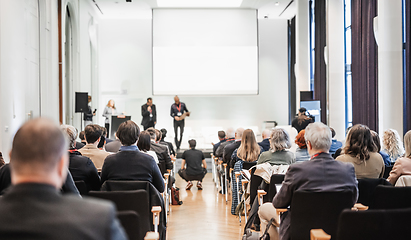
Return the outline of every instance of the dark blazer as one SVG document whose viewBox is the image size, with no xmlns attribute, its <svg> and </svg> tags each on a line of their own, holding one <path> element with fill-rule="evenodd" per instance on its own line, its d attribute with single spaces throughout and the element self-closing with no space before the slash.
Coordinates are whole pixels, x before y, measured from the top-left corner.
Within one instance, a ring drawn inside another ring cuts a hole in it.
<svg viewBox="0 0 411 240">
<path fill-rule="evenodd" d="M 233 143 L 234 139 L 235 138 L 231 138 L 229 139 L 228 139 L 224 142 L 219 145 L 216 150 L 215 156 L 220 158 L 221 157 L 222 159 L 223 155 L 223 151 L 225 147 L 226 146 L 232 143 Z"/>
<path fill-rule="evenodd" d="M 147 103 L 141 106 L 141 114 L 143 118 L 142 119 L 141 125 L 146 126 L 147 126 L 150 121 L 150 113 L 147 109 L 148 107 Z M 157 121 L 156 115 L 156 108 L 155 104 L 152 104 L 151 108 L 152 110 L 152 116 L 151 120 L 153 123 Z"/>
<path fill-rule="evenodd" d="M 159 143 L 167 146 L 169 150 L 170 154 L 174 155 L 175 156 L 176 156 L 175 149 L 174 151 L 173 144 L 169 142 L 166 142 L 163 138 Z"/>
<path fill-rule="evenodd" d="M 87 187 L 87 191 L 94 190 L 98 191 L 100 188 L 100 178 L 97 169 L 93 163 L 88 157 L 82 156 L 80 152 L 71 150 L 69 153 L 69 169 L 74 181 L 84 181 Z"/>
<path fill-rule="evenodd" d="M 107 157 L 102 168 L 101 177 L 101 183 L 103 183 L 107 180 L 132 180 L 147 181 L 151 183 L 156 187 L 159 192 L 164 192 L 164 181 L 157 165 L 153 158 L 147 154 L 146 154 L 137 150 L 135 151 L 121 151 L 115 154 L 112 154 Z"/>
<path fill-rule="evenodd" d="M 270 149 L 270 145 L 269 138 L 265 138 L 267 139 L 263 139 L 261 142 L 257 143 L 263 148 L 263 151 L 268 151 Z"/>
<path fill-rule="evenodd" d="M 80 142 L 76 142 L 76 146 L 75 147 L 76 149 L 80 149 L 85 146 L 85 144 Z"/>
<path fill-rule="evenodd" d="M 217 143 L 213 145 L 213 155 L 216 156 L 216 152 L 219 146 L 223 143 L 227 141 L 227 139 L 224 139 L 222 140 Z"/>
<path fill-rule="evenodd" d="M 170 112 L 170 116 L 177 122 L 184 121 L 185 119 L 179 121 L 175 120 L 174 116 L 178 116 L 178 113 L 184 114 L 184 112 L 189 112 L 187 108 L 186 107 L 185 103 L 181 102 L 180 103 L 180 112 L 178 109 L 176 104 L 174 102 L 171 106 Z"/>
<path fill-rule="evenodd" d="M 168 152 L 168 147 L 162 144 L 151 142 L 150 149 L 150 150 L 154 151 L 157 155 L 159 162 L 165 162 L 166 168 L 167 169 L 173 169 L 173 164 L 171 160 L 170 156 Z"/>
<path fill-rule="evenodd" d="M 14 185 L 0 200 L 0 235 L 2 240 L 31 239 L 51 240 L 58 239 L 62 240 L 81 239 L 114 239 L 118 240 L 127 239 L 123 229 L 115 216 L 116 212 L 114 205 L 110 202 L 99 200 L 86 199 L 70 196 L 63 196 L 51 185 L 32 183 Z"/>
<path fill-rule="evenodd" d="M 231 157 L 235 149 L 239 148 L 240 144 L 241 146 L 241 141 L 235 141 L 225 146 L 223 152 L 223 162 L 228 164 L 229 167 L 230 165 Z"/>
<path fill-rule="evenodd" d="M 353 165 L 334 160 L 329 153 L 320 153 L 318 156 L 308 161 L 290 165 L 281 188 L 274 198 L 273 202 L 274 208 L 286 208 L 290 206 L 293 195 L 295 191 L 300 190 L 316 192 L 327 192 L 348 190 L 352 191 L 352 204 L 356 203 L 358 196 L 358 186 Z M 288 235 L 290 220 L 292 209 L 291 211 L 282 215 L 280 229 L 280 235 Z"/>
</svg>

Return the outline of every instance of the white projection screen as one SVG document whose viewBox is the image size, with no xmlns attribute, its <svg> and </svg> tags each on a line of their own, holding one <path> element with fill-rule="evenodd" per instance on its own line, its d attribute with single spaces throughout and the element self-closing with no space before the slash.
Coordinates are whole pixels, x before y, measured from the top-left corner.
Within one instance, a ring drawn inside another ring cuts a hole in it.
<svg viewBox="0 0 411 240">
<path fill-rule="evenodd" d="M 153 9 L 153 95 L 225 95 L 258 94 L 258 51 L 257 14 L 256 10 L 244 9 Z"/>
</svg>

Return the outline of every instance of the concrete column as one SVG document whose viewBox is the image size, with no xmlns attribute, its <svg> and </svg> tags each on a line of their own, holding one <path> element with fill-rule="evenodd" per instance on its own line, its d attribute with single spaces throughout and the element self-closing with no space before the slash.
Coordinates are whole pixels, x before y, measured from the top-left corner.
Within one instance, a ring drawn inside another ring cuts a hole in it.
<svg viewBox="0 0 411 240">
<path fill-rule="evenodd" d="M 403 82 L 402 75 L 403 71 L 402 62 L 402 0 L 392 0 L 388 1 L 384 0 L 378 0 L 378 17 L 375 29 L 377 29 L 378 59 L 378 83 L 379 105 L 379 132 L 381 135 L 383 131 L 390 128 L 394 129 L 401 133 L 403 132 Z"/>
<path fill-rule="evenodd" d="M 296 3 L 296 63 L 295 67 L 296 83 L 296 98 L 297 110 L 300 106 L 300 91 L 310 91 L 310 60 L 309 56 L 310 52 L 309 37 L 309 0 L 297 0 Z"/>
<path fill-rule="evenodd" d="M 345 138 L 345 81 L 344 52 L 344 2 L 341 0 L 327 0 L 327 15 L 326 19 L 327 23 L 326 29 L 327 33 L 327 47 L 325 55 L 326 55 L 328 89 L 327 90 L 328 95 L 327 99 L 328 113 L 328 125 L 335 129 L 337 139 L 342 140 Z"/>
</svg>

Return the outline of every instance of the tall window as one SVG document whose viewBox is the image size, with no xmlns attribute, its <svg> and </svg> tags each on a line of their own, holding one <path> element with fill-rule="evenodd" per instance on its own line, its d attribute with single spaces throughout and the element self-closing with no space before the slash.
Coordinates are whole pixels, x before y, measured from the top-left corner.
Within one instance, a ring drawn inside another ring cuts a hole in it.
<svg viewBox="0 0 411 240">
<path fill-rule="evenodd" d="M 344 0 L 344 36 L 345 40 L 344 43 L 344 47 L 345 77 L 345 112 L 346 112 L 345 116 L 346 128 L 352 125 L 352 83 L 351 60 L 351 55 L 352 51 L 351 42 L 351 0 Z"/>
</svg>

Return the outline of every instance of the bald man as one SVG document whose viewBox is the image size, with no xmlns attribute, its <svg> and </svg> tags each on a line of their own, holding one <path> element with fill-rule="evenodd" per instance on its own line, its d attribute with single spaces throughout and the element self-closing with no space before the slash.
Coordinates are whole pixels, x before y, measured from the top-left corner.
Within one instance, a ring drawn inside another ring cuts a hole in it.
<svg viewBox="0 0 411 240">
<path fill-rule="evenodd" d="M 186 107 L 185 103 L 181 102 L 178 96 L 174 96 L 174 101 L 176 102 L 171 105 L 170 115 L 174 120 L 174 126 L 175 138 L 174 138 L 177 150 L 181 149 L 180 148 L 181 143 L 184 130 L 185 123 L 184 120 L 185 116 L 189 116 L 189 112 Z M 178 141 L 178 128 L 180 128 L 180 138 Z M 185 111 L 187 113 L 184 115 Z"/>
<path fill-rule="evenodd" d="M 27 122 L 15 134 L 10 155 L 11 178 L 13 186 L 0 199 L 0 233 L 1 239 L 58 239 L 62 240 L 77 239 L 126 239 L 125 233 L 115 216 L 115 206 L 109 202 L 98 200 L 87 200 L 71 196 L 62 196 L 59 191 L 66 177 L 68 164 L 67 142 L 62 132 L 52 121 L 43 119 L 36 119 Z"/>
<path fill-rule="evenodd" d="M 263 139 L 262 141 L 258 143 L 263 149 L 264 151 L 268 151 L 270 148 L 270 142 L 269 140 L 271 131 L 269 129 L 265 129 L 262 133 L 262 137 Z"/>
</svg>

